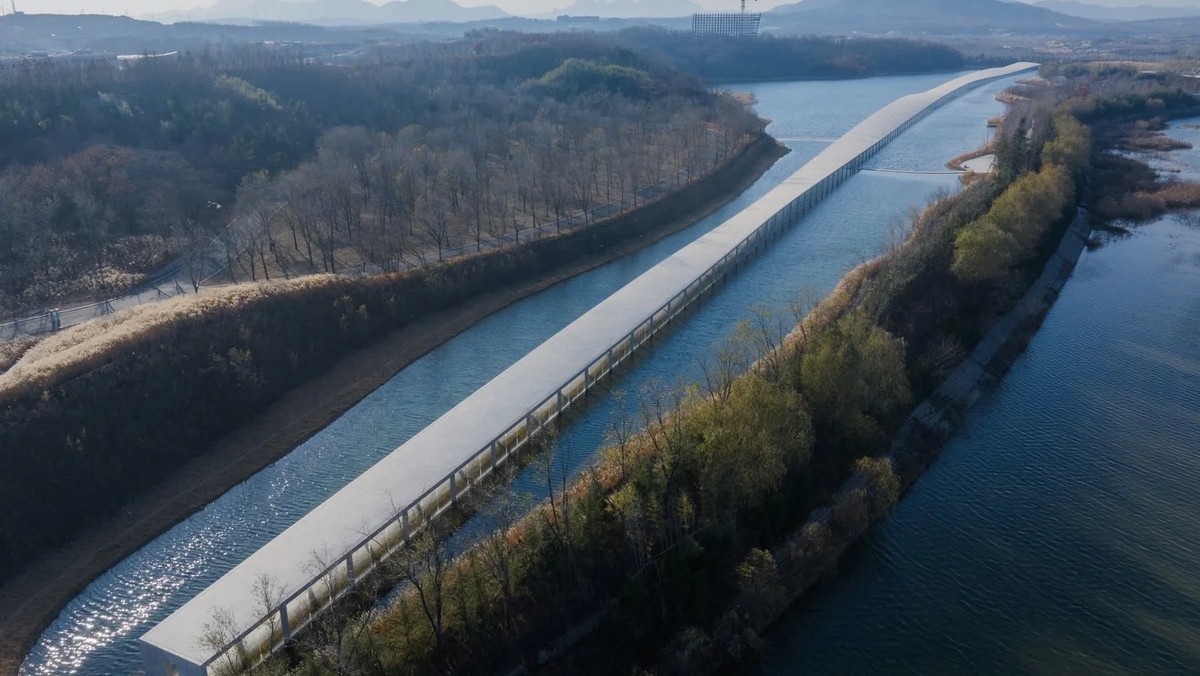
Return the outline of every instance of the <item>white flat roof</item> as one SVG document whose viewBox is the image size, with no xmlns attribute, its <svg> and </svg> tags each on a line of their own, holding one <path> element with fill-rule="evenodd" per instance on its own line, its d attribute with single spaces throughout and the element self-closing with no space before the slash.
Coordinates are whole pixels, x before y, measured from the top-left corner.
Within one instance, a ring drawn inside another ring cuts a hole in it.
<svg viewBox="0 0 1200 676">
<path fill-rule="evenodd" d="M 971 73 L 923 93 L 903 97 L 869 117 L 762 198 L 638 277 L 535 349 L 347 485 L 140 638 L 142 641 L 198 665 L 212 656 L 196 642 L 202 626 L 211 621 L 214 607 L 232 610 L 240 630 L 260 619 L 250 589 L 261 572 L 271 575 L 288 597 L 312 579 L 312 553 L 332 554 L 326 560 L 335 560 L 421 495 L 533 409 L 711 267 L 760 226 L 804 192 L 838 170 L 943 97 L 970 85 L 1036 68 L 1038 64 L 1022 63 Z"/>
</svg>

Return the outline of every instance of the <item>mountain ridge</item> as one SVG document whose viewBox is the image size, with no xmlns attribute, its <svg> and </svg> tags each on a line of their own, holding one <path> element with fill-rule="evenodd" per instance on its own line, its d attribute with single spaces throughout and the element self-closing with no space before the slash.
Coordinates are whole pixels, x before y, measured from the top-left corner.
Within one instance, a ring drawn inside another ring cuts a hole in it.
<svg viewBox="0 0 1200 676">
<path fill-rule="evenodd" d="M 451 0 L 393 0 L 383 5 L 376 5 L 365 0 L 312 0 L 300 2 L 286 2 L 282 0 L 221 0 L 214 5 L 194 10 L 156 14 L 155 19 L 168 23 L 189 20 L 220 20 L 243 19 L 301 22 L 345 20 L 368 23 L 464 22 L 507 18 L 512 16 L 495 6 L 464 7 Z"/>
<path fill-rule="evenodd" d="M 821 1 L 821 7 L 805 9 L 802 3 L 782 6 L 772 11 L 774 18 L 794 21 L 801 32 L 822 32 L 848 34 L 859 32 L 874 33 L 898 32 L 923 33 L 944 31 L 973 32 L 1017 31 L 1024 32 L 1059 32 L 1097 28 L 1100 24 L 1088 19 L 1066 15 L 1035 5 L 997 0 L 842 0 L 832 3 Z"/>
<path fill-rule="evenodd" d="M 1164 19 L 1171 19 L 1200 16 L 1200 7 L 1192 8 L 1177 6 L 1154 5 L 1149 3 L 1136 6 L 1105 6 L 1077 0 L 1039 0 L 1032 5 L 1072 16 L 1107 22 L 1125 22 Z"/>
</svg>

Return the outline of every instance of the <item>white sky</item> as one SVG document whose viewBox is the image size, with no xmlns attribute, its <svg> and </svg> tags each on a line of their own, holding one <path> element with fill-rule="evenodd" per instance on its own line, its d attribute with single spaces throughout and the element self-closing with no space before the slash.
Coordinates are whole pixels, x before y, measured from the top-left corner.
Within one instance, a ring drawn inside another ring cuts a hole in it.
<svg viewBox="0 0 1200 676">
<path fill-rule="evenodd" d="M 18 9 L 30 13 L 55 13 L 74 14 L 83 13 L 126 14 L 137 17 L 150 15 L 156 12 L 193 9 L 214 4 L 215 0 L 16 0 Z M 535 14 L 549 11 L 569 5 L 572 0 L 456 0 L 462 6 L 495 5 L 513 14 Z M 698 0 L 706 9 L 723 9 L 737 7 L 738 0 Z M 747 4 L 754 4 L 763 10 L 796 0 L 759 0 Z M 367 0 L 376 4 L 384 4 L 385 0 Z M 0 0 L 7 6 L 10 0 Z"/>
<path fill-rule="evenodd" d="M 116 14 L 127 14 L 131 16 L 142 16 L 164 11 L 185 10 L 213 4 L 215 0 L 17 0 L 18 9 L 31 13 L 57 13 L 74 14 L 82 12 Z M 468 6 L 494 4 L 513 14 L 535 14 L 549 11 L 569 5 L 572 0 L 457 0 L 461 5 Z M 1089 0 L 1095 4 L 1136 6 L 1140 4 L 1186 6 L 1194 4 L 1200 7 L 1200 0 Z M 737 0 L 698 0 L 706 9 L 715 10 L 737 7 Z M 796 1 L 792 0 L 757 0 L 754 4 L 761 10 Z M 382 5 L 385 0 L 368 0 Z M 1 0 L 6 6 L 10 0 Z"/>
</svg>

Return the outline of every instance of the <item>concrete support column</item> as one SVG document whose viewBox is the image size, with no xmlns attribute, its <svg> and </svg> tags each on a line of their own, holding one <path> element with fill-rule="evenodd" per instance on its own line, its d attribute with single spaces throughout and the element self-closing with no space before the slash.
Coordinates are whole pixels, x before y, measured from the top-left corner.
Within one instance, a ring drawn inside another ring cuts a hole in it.
<svg viewBox="0 0 1200 676">
<path fill-rule="evenodd" d="M 279 612 L 280 620 L 283 636 L 285 642 L 290 642 L 292 637 L 288 613 L 286 603 L 280 604 Z"/>
</svg>

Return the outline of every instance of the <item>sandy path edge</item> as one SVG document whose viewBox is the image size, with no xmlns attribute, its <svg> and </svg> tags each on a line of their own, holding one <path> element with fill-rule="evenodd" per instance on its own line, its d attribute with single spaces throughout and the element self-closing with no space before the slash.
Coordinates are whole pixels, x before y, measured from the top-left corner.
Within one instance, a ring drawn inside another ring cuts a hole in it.
<svg viewBox="0 0 1200 676">
<path fill-rule="evenodd" d="M 15 676 L 30 647 L 66 605 L 98 577 L 137 550 L 319 432 L 413 361 L 500 309 L 572 277 L 639 250 L 696 223 L 745 192 L 788 150 L 764 134 L 721 170 L 729 176 L 711 195 L 674 219 L 596 255 L 579 259 L 529 282 L 512 286 L 474 299 L 399 330 L 342 359 L 327 372 L 288 392 L 265 412 L 219 441 L 210 451 L 188 463 L 168 479 L 124 508 L 119 516 L 92 529 L 61 549 L 36 561 L 0 589 L 0 676 Z"/>
</svg>

